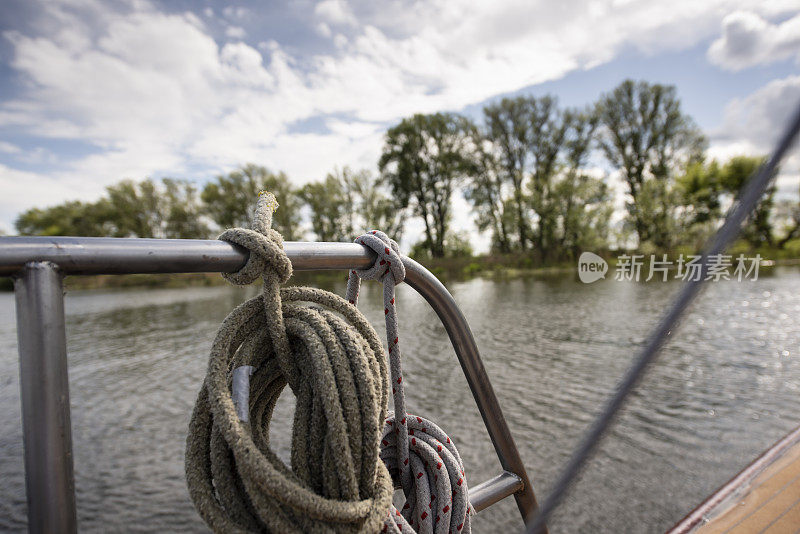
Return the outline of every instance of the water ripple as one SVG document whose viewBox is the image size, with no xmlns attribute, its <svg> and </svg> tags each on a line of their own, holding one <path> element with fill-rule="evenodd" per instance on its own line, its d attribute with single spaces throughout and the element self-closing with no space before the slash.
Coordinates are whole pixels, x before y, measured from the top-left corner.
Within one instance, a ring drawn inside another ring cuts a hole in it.
<svg viewBox="0 0 800 534">
<path fill-rule="evenodd" d="M 796 424 L 800 406 L 800 271 L 778 270 L 754 283 L 722 282 L 710 286 L 634 395 L 574 491 L 554 518 L 554 532 L 658 532 L 664 530 Z M 66 299 L 75 469 L 81 531 L 197 531 L 205 528 L 190 504 L 183 475 L 183 451 L 187 422 L 206 367 L 208 352 L 216 327 L 229 310 L 254 292 L 226 287 L 198 289 L 70 293 Z M 539 280 L 471 281 L 454 284 L 450 288 L 469 320 L 509 425 L 541 499 L 558 472 L 678 286 L 673 283 L 633 284 L 609 280 L 586 286 L 569 277 Z M 444 330 L 432 310 L 406 285 L 398 289 L 409 410 L 433 418 L 453 437 L 463 454 L 470 483 L 475 484 L 499 473 L 500 466 Z M 24 531 L 26 523 L 13 295 L 0 295 L 0 471 L 0 531 Z M 519 529 L 521 523 L 512 499 L 477 515 L 476 532 Z M 379 286 L 367 283 L 362 292 L 362 309 L 380 332 L 384 331 Z M 274 425 L 288 431 L 294 407 L 291 393 L 284 392 L 276 408 Z M 276 432 L 274 447 L 286 462 L 289 457 L 288 432 Z"/>
</svg>

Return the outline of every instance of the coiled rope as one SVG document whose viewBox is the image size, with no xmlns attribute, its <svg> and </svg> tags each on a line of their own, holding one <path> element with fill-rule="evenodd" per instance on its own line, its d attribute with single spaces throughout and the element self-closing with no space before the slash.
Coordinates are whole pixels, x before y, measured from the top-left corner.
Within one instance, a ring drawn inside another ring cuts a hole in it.
<svg viewBox="0 0 800 534">
<path fill-rule="evenodd" d="M 379 280 L 383 285 L 384 309 L 393 398 L 395 411 L 386 419 L 381 444 L 380 456 L 392 472 L 399 473 L 400 484 L 407 499 L 400 512 L 394 509 L 383 531 L 391 528 L 404 531 L 415 529 L 420 533 L 470 532 L 470 519 L 471 509 L 463 463 L 454 443 L 438 426 L 426 419 L 406 412 L 401 357 L 395 301 L 395 286 L 405 279 L 405 268 L 400 257 L 398 244 L 381 231 L 372 231 L 357 238 L 355 242 L 371 248 L 378 256 L 371 269 L 354 270 L 349 273 L 346 297 L 351 304 L 357 304 L 361 278 Z"/>
<path fill-rule="evenodd" d="M 447 435 L 429 421 L 405 414 L 394 303 L 394 284 L 402 280 L 404 271 L 395 244 L 377 232 L 370 235 L 389 243 L 372 268 L 358 272 L 363 276 L 383 279 L 387 309 L 387 330 L 395 343 L 389 345 L 395 407 L 402 421 L 387 415 L 389 373 L 378 334 L 354 305 L 359 288 L 358 273 L 351 273 L 348 287 L 351 303 L 331 293 L 311 288 L 279 288 L 290 278 L 292 269 L 278 233 L 270 228 L 272 212 L 278 204 L 270 193 L 260 195 L 253 229 L 228 229 L 219 238 L 249 249 L 249 260 L 241 270 L 224 276 L 232 283 L 243 286 L 263 277 L 263 293 L 235 308 L 222 323 L 212 346 L 208 370 L 192 414 L 187 442 L 185 468 L 190 495 L 202 518 L 214 532 L 409 532 L 414 525 L 421 532 L 469 531 L 469 506 L 462 461 Z M 269 424 L 277 399 L 287 383 L 296 397 L 290 470 L 270 448 Z M 407 500 L 401 513 L 391 504 L 395 483 L 388 469 L 398 473 Z M 236 374 L 244 368 L 250 376 L 244 396 L 234 398 Z M 391 261 L 395 266 L 387 271 L 382 267 Z M 363 236 L 360 243 L 375 242 Z"/>
<path fill-rule="evenodd" d="M 391 505 L 393 482 L 379 455 L 379 443 L 388 400 L 387 367 L 378 335 L 356 308 L 334 294 L 309 288 L 278 288 L 291 276 L 291 264 L 282 248 L 282 237 L 270 227 L 273 197 L 261 195 L 254 230 L 231 229 L 220 237 L 249 249 L 250 257 L 243 269 L 225 277 L 234 284 L 248 284 L 263 276 L 263 293 L 235 308 L 222 324 L 212 345 L 208 371 L 190 422 L 185 467 L 190 496 L 203 519 L 214 532 L 375 532 L 381 529 Z M 291 471 L 269 447 L 269 423 L 277 399 L 287 382 L 297 399 L 292 434 Z M 230 390 L 233 369 L 248 365 L 254 367 L 249 390 L 249 423 L 239 420 Z"/>
</svg>

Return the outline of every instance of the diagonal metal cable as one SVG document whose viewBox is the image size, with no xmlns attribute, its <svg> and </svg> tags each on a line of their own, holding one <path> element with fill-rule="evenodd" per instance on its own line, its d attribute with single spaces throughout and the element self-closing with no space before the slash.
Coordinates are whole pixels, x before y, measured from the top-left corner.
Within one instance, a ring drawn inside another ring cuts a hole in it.
<svg viewBox="0 0 800 534">
<path fill-rule="evenodd" d="M 586 463 L 593 454 L 627 398 L 673 332 L 682 316 L 699 292 L 704 283 L 708 269 L 707 258 L 722 253 L 738 234 L 743 223 L 755 207 L 775 176 L 777 167 L 794 141 L 800 129 L 800 106 L 770 157 L 743 186 L 737 199 L 730 209 L 723 225 L 710 241 L 702 256 L 701 275 L 685 284 L 670 308 L 652 332 L 603 410 L 587 432 L 561 473 L 550 494 L 526 529 L 526 534 L 540 534 L 546 532 L 545 526 L 550 516 L 559 505 Z"/>
</svg>

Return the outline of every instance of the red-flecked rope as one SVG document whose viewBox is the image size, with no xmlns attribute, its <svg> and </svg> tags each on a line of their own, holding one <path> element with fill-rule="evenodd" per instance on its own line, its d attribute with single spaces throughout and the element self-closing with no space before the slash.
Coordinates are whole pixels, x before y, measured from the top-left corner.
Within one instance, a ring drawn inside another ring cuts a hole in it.
<svg viewBox="0 0 800 534">
<path fill-rule="evenodd" d="M 385 522 L 383 531 L 430 533 L 469 533 L 471 509 L 463 463 L 453 442 L 438 426 L 424 418 L 406 412 L 397 316 L 395 302 L 395 286 L 405 279 L 405 271 L 397 243 L 382 232 L 375 230 L 358 237 L 355 242 L 371 248 L 378 254 L 375 263 L 368 269 L 350 271 L 346 297 L 351 304 L 357 304 L 361 278 L 379 280 L 383 285 L 384 309 L 389 359 L 390 374 L 395 412 L 387 418 L 381 443 L 381 457 L 404 493 L 406 500 L 400 511 L 393 507 Z"/>
</svg>

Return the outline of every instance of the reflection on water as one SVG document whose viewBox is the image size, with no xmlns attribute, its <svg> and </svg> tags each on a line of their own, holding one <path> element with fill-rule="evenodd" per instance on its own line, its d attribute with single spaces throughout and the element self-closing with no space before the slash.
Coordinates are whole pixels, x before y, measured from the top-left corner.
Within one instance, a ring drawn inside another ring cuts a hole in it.
<svg viewBox="0 0 800 534">
<path fill-rule="evenodd" d="M 722 282 L 711 285 L 647 377 L 552 524 L 557 532 L 661 532 L 800 421 L 800 271 L 779 270 L 755 282 Z M 198 531 L 204 527 L 189 502 L 183 474 L 183 451 L 187 422 L 204 373 L 210 343 L 222 317 L 255 290 L 220 288 L 69 293 L 66 300 L 75 467 L 80 528 L 85 531 Z M 678 285 L 673 283 L 626 283 L 609 280 L 587 285 L 562 277 L 503 281 L 476 280 L 452 284 L 451 291 L 469 319 L 505 414 L 541 500 L 581 435 Z M 500 472 L 494 453 L 447 337 L 434 314 L 410 288 L 402 286 L 399 297 L 409 409 L 436 420 L 458 443 L 473 485 Z M 13 294 L 0 295 L 0 531 L 19 531 L 25 528 L 25 500 Z M 519 528 L 522 523 L 510 498 L 476 516 L 477 532 Z M 383 316 L 378 285 L 366 284 L 361 307 L 381 332 Z M 275 412 L 275 428 L 289 430 L 293 405 L 286 393 Z M 275 432 L 274 448 L 288 461 L 290 432 Z"/>
</svg>

